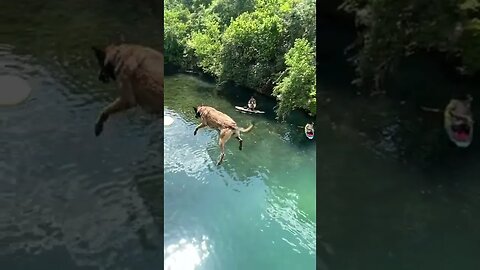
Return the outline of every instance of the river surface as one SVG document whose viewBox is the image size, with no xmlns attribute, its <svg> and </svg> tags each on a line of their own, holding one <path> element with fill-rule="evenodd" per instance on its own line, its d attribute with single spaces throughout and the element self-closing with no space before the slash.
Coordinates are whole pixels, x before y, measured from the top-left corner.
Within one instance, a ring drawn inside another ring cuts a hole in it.
<svg viewBox="0 0 480 270">
<path fill-rule="evenodd" d="M 286 123 L 276 121 L 273 111 L 274 103 L 269 99 L 257 97 L 258 108 L 266 111 L 266 115 L 248 115 L 235 111 L 234 105 L 245 105 L 250 97 L 248 91 L 230 86 L 217 87 L 209 82 L 189 75 L 180 74 L 166 77 L 165 114 L 175 119 L 174 124 L 165 127 L 164 161 L 165 165 L 165 267 L 172 270 L 215 269 L 299 269 L 315 269 L 315 215 L 315 159 L 316 155 L 315 142 L 306 139 L 302 126 L 309 120 L 300 114 L 293 115 Z M 210 105 L 230 115 L 239 125 L 244 127 L 253 122 L 254 126 L 251 132 L 242 134 L 244 149 L 239 152 L 237 140 L 231 138 L 226 145 L 225 162 L 220 166 L 216 166 L 219 154 L 217 131 L 208 128 L 200 129 L 195 137 L 193 133 L 198 121 L 194 116 L 193 107 L 201 104 Z"/>
<path fill-rule="evenodd" d="M 165 145 L 161 145 L 163 128 L 159 121 L 136 109 L 110 118 L 101 137 L 94 138 L 93 125 L 99 111 L 116 96 L 114 85 L 102 85 L 97 80 L 97 65 L 89 46 L 123 40 L 160 48 L 161 22 L 146 8 L 132 1 L 59 1 L 16 0 L 0 2 L 0 75 L 17 75 L 31 84 L 32 92 L 27 101 L 15 107 L 0 107 L 0 268 L 9 270 L 92 269 L 158 269 L 167 265 L 174 269 L 312 269 L 316 259 L 318 269 L 347 270 L 369 269 L 410 270 L 414 269 L 433 270 L 480 269 L 480 181 L 480 145 L 476 141 L 465 151 L 446 144 L 440 117 L 418 111 L 417 104 L 397 102 L 387 98 L 358 97 L 350 86 L 351 72 L 335 66 L 336 62 L 326 59 L 336 55 L 327 50 L 321 57 L 318 84 L 321 104 L 316 129 L 318 149 L 296 127 L 307 119 L 296 114 L 286 124 L 273 120 L 271 101 L 259 99 L 267 112 L 263 117 L 238 114 L 231 108 L 248 100 L 249 92 L 227 87 L 220 89 L 203 80 L 188 75 L 175 75 L 166 80 L 166 113 L 176 121 L 165 129 Z M 254 120 L 255 128 L 244 136 L 244 150 L 240 152 L 234 139 L 227 144 L 226 161 L 221 167 L 213 166 L 219 155 L 216 131 L 202 129 L 194 138 L 193 131 L 196 124 L 192 107 L 199 103 L 212 104 L 233 116 L 243 127 Z M 418 74 L 407 89 L 439 89 L 456 87 L 440 72 L 432 73 L 430 80 Z M 165 197 L 165 223 L 162 212 L 162 193 Z M 164 191 L 162 161 L 163 150 L 165 161 Z M 445 103 L 432 101 L 432 106 L 443 107 Z M 316 155 L 319 161 L 317 169 L 313 166 Z"/>
<path fill-rule="evenodd" d="M 159 121 L 136 109 L 112 117 L 106 124 L 104 132 L 99 138 L 94 136 L 93 126 L 99 111 L 117 96 L 115 85 L 100 84 L 97 79 L 98 68 L 90 46 L 103 46 L 113 41 L 137 42 L 158 48 L 160 23 L 147 8 L 124 1 L 0 1 L 0 75 L 16 75 L 26 80 L 32 89 L 31 95 L 22 105 L 0 108 L 0 269 L 10 270 L 91 269 L 162 269 L 162 161 L 163 152 L 162 139 L 163 127 Z"/>
<path fill-rule="evenodd" d="M 351 86 L 352 70 L 346 62 L 343 49 L 354 39 L 341 29 L 325 25 L 318 28 L 323 39 L 330 42 L 319 42 L 318 90 L 320 97 L 319 119 L 317 123 L 318 162 L 317 173 L 317 255 L 317 264 L 321 270 L 331 269 L 352 270 L 366 269 L 411 270 L 415 269 L 432 270 L 480 269 L 480 181 L 480 145 L 477 137 L 468 149 L 460 149 L 450 144 L 443 129 L 442 115 L 423 112 L 418 108 L 422 105 L 443 109 L 447 102 L 451 91 L 463 89 L 475 95 L 478 89 L 462 81 L 452 80 L 450 74 L 437 63 L 418 58 L 405 60 L 401 68 L 394 73 L 389 96 L 365 97 L 356 93 L 357 89 Z M 478 119 L 479 108 L 474 101 L 474 113 Z"/>
</svg>

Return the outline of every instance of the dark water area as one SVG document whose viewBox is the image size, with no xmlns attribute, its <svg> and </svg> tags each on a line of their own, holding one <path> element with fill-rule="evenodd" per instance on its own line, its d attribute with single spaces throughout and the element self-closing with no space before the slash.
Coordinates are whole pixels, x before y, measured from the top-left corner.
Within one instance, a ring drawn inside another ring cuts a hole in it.
<svg viewBox="0 0 480 270">
<path fill-rule="evenodd" d="M 335 27 L 328 23 L 318 29 L 326 35 L 319 39 L 318 75 L 318 91 L 321 98 L 317 126 L 318 133 L 317 202 L 317 265 L 322 269 L 387 269 L 391 270 L 424 269 L 479 269 L 480 265 L 476 255 L 480 253 L 480 183 L 479 143 L 475 139 L 468 149 L 460 149 L 450 144 L 444 132 L 442 114 L 422 112 L 420 105 L 444 109 L 452 91 L 465 90 L 475 95 L 475 83 L 470 80 L 452 75 L 453 68 L 437 58 L 423 55 L 404 60 L 389 82 L 389 95 L 372 97 L 359 93 L 350 83 L 354 77 L 353 69 L 346 60 L 343 50 L 355 39 L 355 33 L 343 27 Z M 478 117 L 478 109 L 474 101 L 474 112 Z"/>
<path fill-rule="evenodd" d="M 163 148 L 162 143 L 163 126 L 154 118 L 137 109 L 113 116 L 106 124 L 104 133 L 98 138 L 94 136 L 93 127 L 99 111 L 117 96 L 116 85 L 102 84 L 97 80 L 98 66 L 90 47 L 123 41 L 142 44 L 156 48 L 161 47 L 161 22 L 148 5 L 130 1 L 36 1 L 21 0 L 0 2 L 0 74 L 20 77 L 32 87 L 31 97 L 18 106 L 0 107 L 0 249 L 0 269 L 16 270 L 43 269 L 151 269 L 162 267 L 163 202 L 161 201 L 163 172 L 162 163 Z"/>
</svg>

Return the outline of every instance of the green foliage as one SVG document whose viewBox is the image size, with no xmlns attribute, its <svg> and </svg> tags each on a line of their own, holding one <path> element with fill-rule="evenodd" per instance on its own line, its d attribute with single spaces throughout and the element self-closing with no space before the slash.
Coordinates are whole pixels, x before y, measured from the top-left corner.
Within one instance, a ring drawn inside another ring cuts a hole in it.
<svg viewBox="0 0 480 270">
<path fill-rule="evenodd" d="M 282 61 L 282 43 L 285 30 L 279 16 L 262 11 L 256 11 L 252 13 L 244 13 L 235 19 L 226 30 L 223 36 L 222 41 L 223 45 L 221 53 L 221 59 L 223 66 L 220 76 L 221 80 L 230 80 L 254 89 L 258 88 L 268 81 L 273 74 L 278 70 L 278 63 Z"/>
<path fill-rule="evenodd" d="M 168 63 L 181 66 L 185 65 L 184 58 L 184 53 L 186 46 L 189 31 L 190 31 L 188 22 L 191 15 L 187 8 L 178 4 L 170 9 L 166 9 L 164 13 L 165 26 L 164 37 L 164 41 L 165 59 L 166 63 Z"/>
<path fill-rule="evenodd" d="M 241 14 L 245 12 L 250 12 L 254 11 L 255 4 L 253 0 L 214 0 L 209 8 L 210 8 L 212 12 L 218 15 L 222 24 L 227 26 L 236 18 Z"/>
<path fill-rule="evenodd" d="M 479 29 L 473 18 L 478 15 L 478 9 L 480 5 L 479 0 L 450 0 L 446 1 L 424 0 L 407 0 L 403 1 L 389 0 L 345 0 L 341 8 L 355 14 L 357 24 L 362 30 L 360 34 L 359 50 L 354 60 L 358 77 L 357 82 L 366 86 L 373 82 L 375 90 L 380 90 L 383 77 L 390 71 L 394 69 L 396 64 L 400 58 L 414 53 L 419 50 L 434 50 L 461 55 L 465 70 L 472 72 L 480 71 L 480 65 L 469 59 L 477 59 L 480 55 L 480 46 L 473 46 L 478 41 Z"/>
<path fill-rule="evenodd" d="M 206 72 L 212 75 L 219 76 L 221 67 L 221 63 L 219 61 L 219 55 L 222 48 L 222 45 L 219 38 L 221 35 L 219 19 L 214 13 L 210 13 L 205 16 L 203 20 L 202 25 L 203 30 L 194 32 L 191 37 L 187 44 L 194 52 L 198 59 L 198 65 Z"/>
<path fill-rule="evenodd" d="M 165 55 L 166 63 L 172 64 L 188 69 L 195 67 L 201 68 L 204 72 L 215 76 L 221 81 L 232 81 L 239 85 L 254 89 L 265 94 L 272 94 L 275 83 L 288 67 L 294 71 L 289 71 L 291 83 L 283 83 L 280 91 L 284 93 L 280 96 L 284 97 L 290 93 L 295 94 L 294 101 L 294 106 L 284 105 L 281 112 L 286 114 L 291 110 L 297 108 L 309 111 L 314 114 L 315 110 L 311 109 L 314 99 L 297 95 L 298 89 L 306 89 L 305 85 L 295 86 L 292 82 L 303 82 L 297 73 L 301 71 L 311 72 L 295 66 L 289 66 L 285 56 L 294 46 L 295 40 L 300 38 L 311 44 L 315 44 L 315 0 L 173 0 L 165 0 Z M 292 52 L 290 58 L 297 58 L 305 62 L 310 59 L 306 50 L 301 46 L 296 50 L 306 53 L 303 58 Z M 310 81 L 310 88 L 315 96 L 314 81 Z M 309 45 L 311 50 L 315 50 L 314 46 Z M 315 73 L 315 64 L 312 69 Z"/>
<path fill-rule="evenodd" d="M 316 24 L 316 11 L 315 0 L 305 0 L 307 1 L 302 1 L 293 6 L 291 12 L 287 13 L 286 18 L 286 22 L 289 35 L 289 45 L 293 45 L 294 40 L 298 38 L 305 38 L 311 42 L 315 47 L 316 41 L 316 28 L 311 26 Z"/>
<path fill-rule="evenodd" d="M 294 47 L 289 50 L 285 56 L 285 62 L 287 66 L 288 75 L 274 88 L 273 94 L 278 98 L 279 102 L 277 109 L 277 114 L 282 117 L 284 117 L 291 111 L 297 108 L 305 109 L 313 115 L 316 113 L 316 86 L 315 51 L 313 46 L 305 39 L 297 39 L 295 42 Z"/>
<path fill-rule="evenodd" d="M 474 18 L 466 23 L 464 32 L 460 41 L 459 47 L 460 47 L 463 64 L 468 72 L 476 72 L 480 71 L 480 19 Z"/>
</svg>

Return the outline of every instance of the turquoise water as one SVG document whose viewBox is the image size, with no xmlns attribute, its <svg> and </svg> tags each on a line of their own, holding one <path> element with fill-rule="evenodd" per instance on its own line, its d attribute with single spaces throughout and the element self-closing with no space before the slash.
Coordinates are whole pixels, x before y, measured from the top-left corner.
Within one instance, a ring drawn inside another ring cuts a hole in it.
<svg viewBox="0 0 480 270">
<path fill-rule="evenodd" d="M 165 114 L 174 118 L 174 124 L 165 127 L 164 159 L 165 165 L 164 192 L 165 198 L 164 223 L 165 237 L 164 241 L 165 269 L 173 270 L 248 269 L 296 269 L 300 270 L 315 269 L 315 230 L 315 174 L 315 142 L 307 139 L 299 126 L 309 120 L 300 115 L 294 115 L 288 124 L 275 121 L 272 111 L 273 103 L 261 97 L 257 99 L 258 107 L 267 111 L 266 115 L 245 115 L 234 110 L 234 106 L 246 103 L 250 95 L 243 90 L 228 86 L 220 88 L 190 75 L 175 75 L 166 78 Z M 202 103 L 211 105 L 228 114 L 241 126 L 245 127 L 253 121 L 254 129 L 249 133 L 243 134 L 244 146 L 242 151 L 238 151 L 238 142 L 233 139 L 227 143 L 225 162 L 220 166 L 215 166 L 219 153 L 217 132 L 211 129 L 202 129 L 193 137 L 193 132 L 198 122 L 194 115 L 192 107 Z"/>
</svg>

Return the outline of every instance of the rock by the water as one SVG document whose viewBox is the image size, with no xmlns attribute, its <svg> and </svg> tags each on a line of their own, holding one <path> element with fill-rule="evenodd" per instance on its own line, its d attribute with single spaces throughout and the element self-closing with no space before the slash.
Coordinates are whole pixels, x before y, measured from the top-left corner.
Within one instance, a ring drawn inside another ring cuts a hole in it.
<svg viewBox="0 0 480 270">
<path fill-rule="evenodd" d="M 7 75 L 2 75 L 0 78 L 0 106 L 5 106 L 16 105 L 26 100 L 31 92 L 31 88 L 27 82 L 23 79 L 19 77 L 15 76 Z"/>
</svg>

